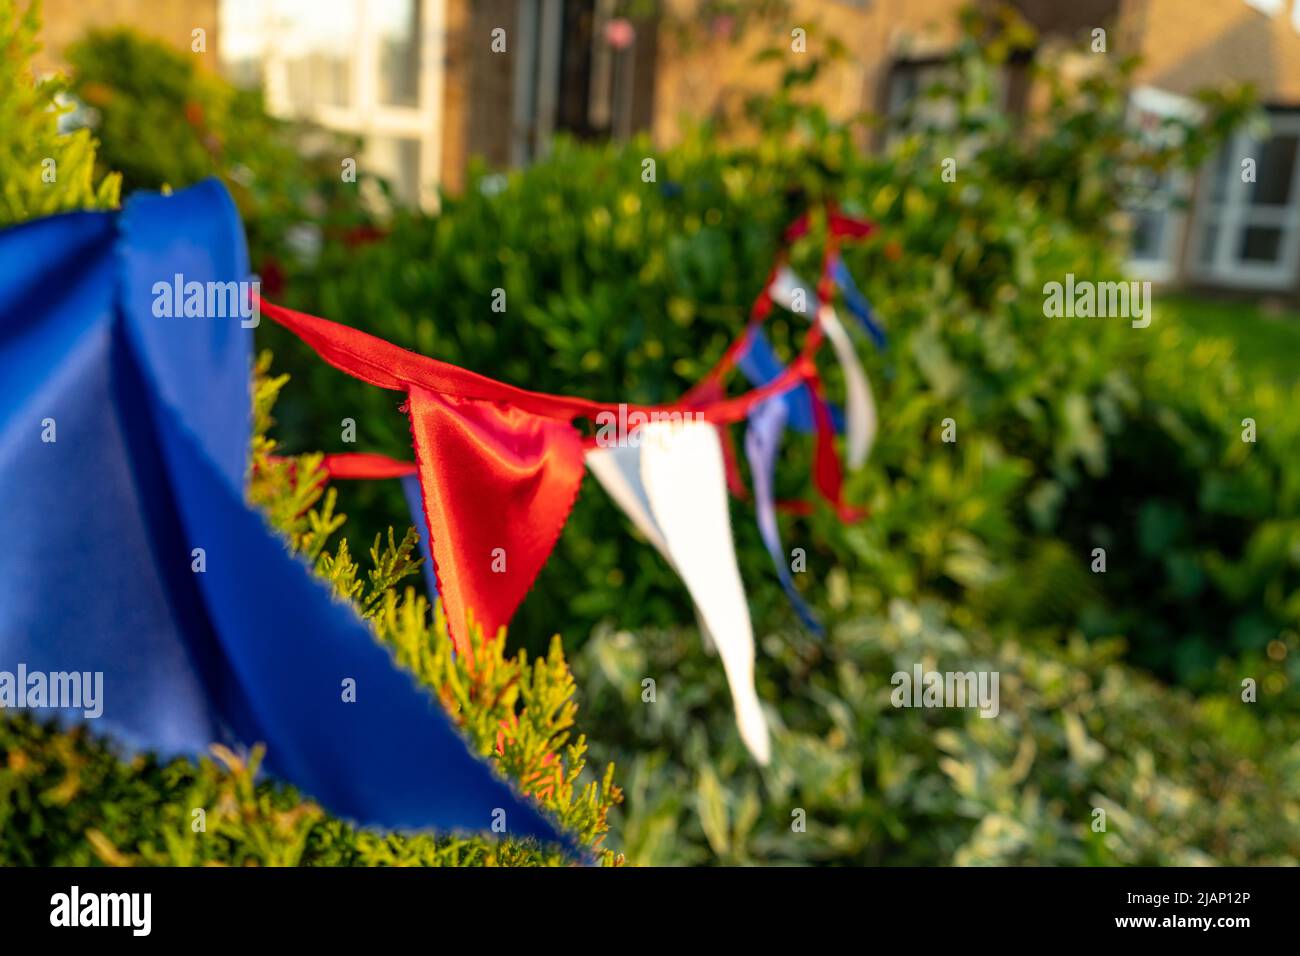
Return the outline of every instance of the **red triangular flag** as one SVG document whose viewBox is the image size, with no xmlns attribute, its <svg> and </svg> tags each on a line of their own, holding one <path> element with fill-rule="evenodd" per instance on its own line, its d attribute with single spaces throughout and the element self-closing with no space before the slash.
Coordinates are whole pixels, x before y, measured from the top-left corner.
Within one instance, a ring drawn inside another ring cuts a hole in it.
<svg viewBox="0 0 1300 956">
<path fill-rule="evenodd" d="M 459 652 L 469 653 L 467 613 L 471 611 L 490 639 L 506 625 L 553 549 L 578 493 L 585 466 L 580 433 L 569 422 L 537 416 L 503 403 L 452 397 L 411 384 L 408 405 L 416 457 L 440 593 L 445 606 L 450 634 Z"/>
</svg>

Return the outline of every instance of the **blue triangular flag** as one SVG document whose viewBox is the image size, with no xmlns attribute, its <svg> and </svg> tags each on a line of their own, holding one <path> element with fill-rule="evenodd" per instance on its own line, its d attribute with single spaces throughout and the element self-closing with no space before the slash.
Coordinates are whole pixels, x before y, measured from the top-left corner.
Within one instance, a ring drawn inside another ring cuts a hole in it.
<svg viewBox="0 0 1300 956">
<path fill-rule="evenodd" d="M 40 220 L 0 233 L 0 621 L 0 672 L 102 674 L 102 696 L 96 705 L 51 709 L 66 721 L 84 721 L 130 745 L 167 755 L 203 753 L 211 743 L 267 744 L 266 767 L 334 812 L 368 825 L 486 831 L 504 810 L 507 833 L 570 841 L 471 752 L 432 696 L 397 666 L 350 607 L 338 601 L 243 499 L 249 448 L 252 329 L 228 308 L 248 275 L 247 252 L 235 207 L 220 183 L 209 181 L 169 197 L 136 194 L 121 213 L 79 213 Z M 184 316 L 191 289 L 198 290 L 197 315 Z M 355 682 L 355 702 L 344 701 L 344 682 Z"/>
</svg>

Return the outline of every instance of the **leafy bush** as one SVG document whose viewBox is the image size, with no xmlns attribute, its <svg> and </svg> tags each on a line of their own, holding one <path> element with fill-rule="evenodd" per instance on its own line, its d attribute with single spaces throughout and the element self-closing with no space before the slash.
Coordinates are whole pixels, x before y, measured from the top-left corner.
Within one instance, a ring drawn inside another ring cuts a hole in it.
<svg viewBox="0 0 1300 956">
<path fill-rule="evenodd" d="M 955 60 L 955 127 L 898 136 L 881 155 L 862 155 L 855 134 L 801 101 L 798 71 L 779 95 L 755 106 L 758 139 L 725 141 L 707 127 L 662 153 L 643 141 L 592 148 L 560 142 L 547 160 L 502 179 L 481 174 L 435 218 L 402 217 L 387 239 L 315 285 L 289 289 L 292 304 L 361 326 L 412 348 L 527 387 L 634 401 L 671 400 L 696 379 L 739 330 L 787 220 L 828 198 L 882 223 L 881 236 L 844 253 L 892 335 L 888 352 L 863 355 L 880 403 L 881 432 L 867 468 L 849 479 L 849 496 L 870 506 L 870 520 L 847 528 L 825 510 L 787 526 L 786 545 L 809 551 L 801 584 L 832 625 L 824 646 L 793 627 L 743 504 L 735 509 L 738 551 L 760 637 L 759 690 L 779 731 L 772 770 L 754 770 L 735 736 L 717 661 L 701 651 L 679 582 L 599 492 L 582 495 L 554 555 L 516 621 L 517 634 L 562 618 L 600 756 L 626 767 L 627 801 L 614 826 L 633 862 L 1126 863 L 1287 862 L 1297 855 L 1295 749 L 1300 618 L 1294 461 L 1300 438 L 1284 412 L 1296 392 L 1242 379 L 1220 347 L 1191 342 L 1176 325 L 1044 318 L 1042 287 L 1071 273 L 1097 281 L 1122 279 L 1123 213 L 1135 165 L 1194 164 L 1246 111 L 1240 94 L 1206 97 L 1212 115 L 1200 135 L 1151 147 L 1124 127 L 1124 65 L 1054 99 L 1047 115 L 1011 118 L 996 111 L 988 73 L 1017 46 L 981 43 L 979 21 Z M 272 330 L 264 330 L 308 384 L 295 417 L 304 446 L 334 448 L 340 418 L 357 420 L 361 446 L 404 455 L 409 439 L 390 396 L 345 380 Z M 945 670 L 998 669 L 1006 680 L 1002 718 L 886 709 L 889 675 L 922 659 Z M 804 494 L 808 448 L 792 439 L 778 471 L 781 494 Z M 818 228 L 791 251 L 798 269 L 811 275 L 821 250 Z M 403 508 L 376 486 L 357 499 L 380 515 Z M 788 355 L 801 330 L 778 314 L 771 332 Z M 1269 424 L 1260 443 L 1242 444 L 1239 423 L 1249 415 Z M 1198 691 L 1195 699 L 1133 669 L 1133 664 Z M 940 178 L 945 157 L 961 156 L 957 183 Z M 658 703 L 641 703 L 641 680 L 658 680 Z M 643 158 L 656 159 L 658 182 L 640 182 Z M 807 810 L 808 832 L 791 831 L 791 810 Z M 958 423 L 958 442 L 938 440 L 945 418 Z M 1261 689 L 1257 704 L 1240 699 L 1247 676 Z M 1095 547 L 1107 549 L 1106 574 L 1091 571 Z M 1107 810 L 1107 833 L 1093 832 L 1093 809 Z M 507 312 L 491 311 L 494 289 L 506 290 Z"/>
<path fill-rule="evenodd" d="M 1084 863 L 1293 862 L 1300 850 L 1297 684 L 1300 679 L 1300 557 L 1293 388 L 1247 381 L 1217 343 L 1195 343 L 1173 323 L 1136 331 L 1118 320 L 1045 320 L 1040 289 L 1070 272 L 1099 281 L 1121 277 L 1122 210 L 1135 165 L 1190 162 L 1242 113 L 1239 97 L 1219 97 L 1207 133 L 1168 151 L 1133 141 L 1123 124 L 1123 69 L 1055 97 L 1047 115 L 1015 119 L 994 109 L 990 73 L 1027 39 L 1019 23 L 997 42 L 977 18 L 955 62 L 956 126 L 898 135 L 881 155 L 862 154 L 859 129 L 832 124 L 801 92 L 817 63 L 789 70 L 784 88 L 753 107 L 751 135 L 733 141 L 706 127 L 664 152 L 643 140 L 589 148 L 561 142 L 544 162 L 501 178 L 478 170 L 466 195 L 446 198 L 439 217 L 397 213 L 382 243 L 329 250 L 285 286 L 285 303 L 356 324 L 409 347 L 527 387 L 632 401 L 671 400 L 695 380 L 740 329 L 789 218 L 830 198 L 883 224 L 881 235 L 845 255 L 891 333 L 890 350 L 863 356 L 880 404 L 881 432 L 867 468 L 849 479 L 848 496 L 872 507 L 868 521 L 848 528 L 824 510 L 786 525 L 786 544 L 809 552 L 801 584 L 831 625 L 821 643 L 794 627 L 744 504 L 735 508 L 737 547 L 759 635 L 758 683 L 775 730 L 773 766 L 753 768 L 734 730 L 720 665 L 701 647 L 680 582 L 597 490 L 587 489 L 510 638 L 538 651 L 561 621 L 596 761 L 617 760 L 626 771 L 622 809 L 606 776 L 595 789 L 566 789 L 581 753 L 554 779 L 527 731 L 494 758 L 526 785 L 542 770 L 568 819 L 591 840 L 607 815 L 631 862 Z M 67 753 L 85 742 L 10 721 L 10 767 L 0 779 L 11 859 L 31 858 L 34 832 L 54 834 L 60 859 L 179 859 L 155 844 L 185 820 L 186 787 L 241 787 L 242 773 L 110 763 L 95 744 L 96 787 L 62 808 Z M 410 570 L 412 539 L 377 541 L 378 601 L 345 550 L 325 551 L 337 501 L 297 484 L 259 499 L 305 554 L 359 604 L 404 662 L 452 700 L 443 629 L 422 619 L 406 639 L 392 636 L 421 598 L 389 587 L 392 572 Z M 246 789 L 265 809 L 211 859 L 320 862 L 542 861 L 538 849 L 357 833 L 337 822 L 278 817 L 301 804 L 279 788 Z M 409 434 L 393 395 L 349 381 L 267 323 L 258 331 L 296 378 L 280 407 L 292 449 L 339 450 L 339 420 L 356 419 L 359 449 L 409 454 Z M 930 669 L 999 671 L 1002 701 L 997 721 L 960 710 L 893 710 L 890 675 L 922 662 Z M 383 528 L 406 508 L 391 482 L 340 491 L 359 525 Z M 780 495 L 804 494 L 808 447 L 792 438 L 778 470 Z M 480 753 L 491 754 L 499 715 L 460 717 Z M 821 219 L 791 253 L 807 276 L 820 255 Z M 769 330 L 787 355 L 803 329 L 778 313 Z M 940 179 L 941 159 L 960 157 L 957 183 Z M 1261 423 L 1257 444 L 1239 440 L 1243 417 Z M 1093 547 L 1108 549 L 1106 575 L 1089 570 Z M 1259 703 L 1241 700 L 1245 677 L 1258 682 Z M 957 422 L 957 442 L 938 440 L 944 418 Z M 263 455 L 258 475 L 291 480 Z M 657 680 L 655 703 L 640 700 L 645 676 Z M 644 158 L 656 159 L 657 181 L 641 182 Z M 507 292 L 506 313 L 491 311 L 496 288 Z M 130 806 L 140 829 L 119 820 L 118 805 Z M 1188 685 L 1171 689 L 1134 665 Z M 318 523 L 293 524 L 314 502 Z"/>
<path fill-rule="evenodd" d="M 759 696 L 775 703 L 774 758 L 768 771 L 756 770 L 730 725 L 729 698 L 720 666 L 697 651 L 698 636 L 684 630 L 639 634 L 601 629 L 583 648 L 574 666 L 582 676 L 586 719 L 601 731 L 593 753 L 619 762 L 627 801 L 616 815 L 614 839 L 633 864 L 733 864 L 848 863 L 863 865 L 1113 865 L 1290 864 L 1300 857 L 1300 822 L 1293 796 L 1300 781 L 1300 751 L 1291 715 L 1264 715 L 1232 693 L 1195 699 L 1122 665 L 1117 642 L 1042 641 L 952 624 L 958 612 L 938 602 L 895 599 L 879 614 L 865 614 L 836 627 L 823 643 L 794 630 L 770 634 L 761 642 Z M 1000 714 L 993 720 L 966 709 L 894 709 L 891 676 L 920 663 L 928 670 L 998 672 Z M 641 700 L 641 679 L 656 679 L 656 702 Z"/>
</svg>

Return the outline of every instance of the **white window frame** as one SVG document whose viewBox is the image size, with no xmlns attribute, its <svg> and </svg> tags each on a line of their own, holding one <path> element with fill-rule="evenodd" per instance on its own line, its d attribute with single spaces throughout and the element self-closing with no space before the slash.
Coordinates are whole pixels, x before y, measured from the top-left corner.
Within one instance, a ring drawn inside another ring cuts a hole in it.
<svg viewBox="0 0 1300 956">
<path fill-rule="evenodd" d="M 368 144 L 372 137 L 411 139 L 419 141 L 419 205 L 426 210 L 436 211 L 442 158 L 442 119 L 443 115 L 446 0 L 417 0 L 422 6 L 417 105 L 401 106 L 379 102 L 379 53 L 381 37 L 376 20 L 364 0 L 334 0 L 339 3 L 352 3 L 358 21 L 351 52 L 350 86 L 347 107 L 320 103 L 305 110 L 295 109 L 289 97 L 289 63 L 277 53 L 277 44 L 268 42 L 265 54 L 265 88 L 269 110 L 281 116 L 298 115 L 334 131 L 362 136 Z"/>
<path fill-rule="evenodd" d="M 1282 12 L 1285 8 L 1285 4 L 1286 0 L 1244 0 L 1247 6 L 1267 16 L 1274 16 Z"/>
<path fill-rule="evenodd" d="M 1177 203 L 1190 197 L 1194 178 L 1186 172 L 1175 170 L 1170 172 L 1164 198 L 1152 197 L 1136 203 L 1131 212 L 1162 212 L 1165 218 L 1160 251 L 1156 257 L 1140 258 L 1130 253 L 1127 263 L 1128 272 L 1137 279 L 1162 283 L 1171 282 L 1177 277 L 1179 251 L 1187 223 L 1187 212 L 1177 207 Z M 1135 125 L 1141 113 L 1162 117 L 1182 118 L 1194 122 L 1200 118 L 1203 111 L 1192 99 L 1153 87 L 1137 87 L 1131 92 L 1129 122 Z"/>
<path fill-rule="evenodd" d="M 1198 203 L 1189 271 L 1198 278 L 1224 286 L 1285 292 L 1297 283 L 1297 265 L 1300 258 L 1300 148 L 1293 163 L 1288 206 L 1254 206 L 1249 203 L 1250 183 L 1243 182 L 1240 173 L 1243 158 L 1259 156 L 1262 141 L 1248 133 L 1237 133 L 1229 143 L 1230 169 L 1222 202 L 1211 201 L 1214 159 L 1207 165 L 1205 179 Z M 1237 257 L 1243 231 L 1249 227 L 1275 227 L 1283 229 L 1278 260 L 1272 265 L 1249 263 Z M 1300 113 L 1272 113 L 1270 117 L 1270 137 L 1280 134 L 1300 135 Z M 1215 247 L 1206 257 L 1205 236 L 1210 222 L 1217 226 Z"/>
<path fill-rule="evenodd" d="M 1267 17 L 1277 16 L 1285 12 L 1287 0 L 1244 0 L 1245 5 Z M 1300 0 L 1293 0 L 1290 19 L 1292 28 L 1300 34 Z"/>
</svg>

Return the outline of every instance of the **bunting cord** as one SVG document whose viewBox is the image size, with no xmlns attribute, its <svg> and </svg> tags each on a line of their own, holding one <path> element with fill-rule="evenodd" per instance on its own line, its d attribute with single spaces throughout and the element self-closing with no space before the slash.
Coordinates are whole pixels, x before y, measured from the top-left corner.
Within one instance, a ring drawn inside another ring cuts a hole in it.
<svg viewBox="0 0 1300 956">
<path fill-rule="evenodd" d="M 755 404 L 793 389 L 807 381 L 815 370 L 811 359 L 821 343 L 821 335 L 811 334 L 801 355 L 778 379 L 736 397 L 686 401 L 660 405 L 603 402 L 526 390 L 408 350 L 359 329 L 277 305 L 259 296 L 257 301 L 261 312 L 299 337 L 326 362 L 353 377 L 377 387 L 406 392 L 414 385 L 455 398 L 507 403 L 537 416 L 566 421 L 581 417 L 595 421 L 599 415 L 639 412 L 647 416 L 678 414 L 689 411 L 712 423 L 730 423 L 743 419 Z"/>
<path fill-rule="evenodd" d="M 735 497 L 747 499 L 727 425 L 744 420 L 756 406 L 802 386 L 807 388 L 812 408 L 815 438 L 814 485 L 844 521 L 858 521 L 867 513 L 842 500 L 843 469 L 834 442 L 834 425 L 814 358 L 826 338 L 820 322 L 812 323 L 797 358 L 775 379 L 735 397 L 725 397 L 725 379 L 750 346 L 751 337 L 772 313 L 771 286 L 788 256 L 783 246 L 752 305 L 746 326 L 704 377 L 675 403 L 652 405 L 602 402 L 523 389 L 406 349 L 356 328 L 257 299 L 263 313 L 302 339 L 329 364 L 370 385 L 409 393 L 413 385 L 456 398 L 508 403 L 538 416 L 567 421 L 582 417 L 595 422 L 600 414 L 660 416 L 691 413 L 715 425 L 722 437 L 728 484 Z M 833 293 L 840 238 L 859 239 L 875 233 L 875 224 L 842 215 L 832 203 L 827 205 L 827 237 L 817 289 L 819 300 L 828 301 Z M 378 479 L 408 476 L 417 470 L 414 464 L 367 453 L 326 454 L 323 465 L 330 479 Z M 782 236 L 786 245 L 810 232 L 810 218 L 806 212 L 787 228 Z M 813 510 L 809 502 L 797 499 L 777 501 L 779 510 L 805 515 Z M 582 445 L 589 450 L 597 445 L 596 436 L 586 436 Z"/>
<path fill-rule="evenodd" d="M 750 332 L 763 323 L 771 311 L 770 285 L 787 254 L 783 248 L 753 305 L 746 329 L 733 341 L 709 373 L 677 402 L 661 405 L 614 403 L 529 391 L 406 349 L 355 328 L 277 305 L 258 296 L 257 301 L 262 312 L 309 344 L 326 362 L 360 380 L 389 390 L 408 391 L 412 383 L 457 398 L 507 402 L 535 415 L 566 420 L 581 417 L 593 420 L 602 413 L 639 412 L 647 415 L 692 412 L 717 425 L 743 420 L 754 405 L 802 385 L 818 381 L 813 359 L 824 338 L 817 323 L 812 328 L 797 359 L 776 380 L 732 398 L 721 397 L 723 381 L 747 346 Z M 833 271 L 840 237 L 863 238 L 876 232 L 875 224 L 842 215 L 833 204 L 827 204 L 827 237 L 818 292 L 825 299 L 834 285 Z M 783 235 L 787 243 L 809 233 L 809 217 L 807 212 L 789 226 Z"/>
<path fill-rule="evenodd" d="M 773 354 L 770 379 L 757 380 L 746 370 L 752 387 L 738 396 L 726 396 L 726 379 L 762 338 L 762 326 L 778 303 L 790 307 L 774 288 L 780 274 L 789 272 L 783 247 L 751 308 L 749 321 L 706 375 L 676 402 L 659 405 L 616 404 L 523 389 L 398 346 L 364 331 L 256 298 L 261 312 L 303 340 L 327 363 L 363 382 L 405 394 L 401 409 L 410 422 L 414 464 L 366 453 L 329 454 L 322 459 L 326 479 L 401 479 L 421 545 L 430 592 L 445 603 L 449 633 L 458 653 L 473 654 L 469 631 L 476 618 L 489 638 L 501 634 L 549 557 L 568 519 L 585 473 L 604 449 L 598 435 L 583 436 L 573 421 L 584 417 L 604 430 L 606 416 L 615 416 L 621 429 L 671 440 L 677 452 L 664 448 L 635 451 L 656 521 L 676 520 L 676 547 L 668 540 L 670 563 L 694 562 L 683 576 L 699 608 L 710 607 L 716 619 L 707 629 L 728 648 L 724 658 L 742 732 L 757 760 L 765 761 L 767 734 L 752 686 L 752 633 L 730 543 L 725 550 L 729 559 L 698 563 L 700 521 L 717 523 L 718 509 L 692 512 L 664 489 L 683 487 L 675 468 L 689 464 L 717 477 L 726 539 L 731 540 L 724 507 L 728 491 L 747 498 L 729 425 L 756 416 L 776 402 L 785 416 L 788 392 L 804 388 L 815 439 L 813 484 L 843 521 L 857 521 L 866 513 L 843 502 L 843 471 L 835 441 L 836 429 L 814 357 L 836 329 L 819 310 L 794 360 L 785 368 Z M 816 294 L 823 304 L 833 296 L 840 235 L 868 235 L 872 227 L 828 212 L 828 232 Z M 735 593 L 718 605 L 700 581 L 719 574 L 731 566 Z M 771 457 L 758 506 L 761 520 L 774 529 L 775 511 L 790 504 L 772 502 Z M 783 579 L 804 619 L 815 629 L 817 620 Z M 847 341 L 842 335 L 831 342 L 842 362 Z M 805 235 L 808 225 L 796 222 L 786 234 Z M 664 431 L 667 421 L 684 430 Z"/>
</svg>

